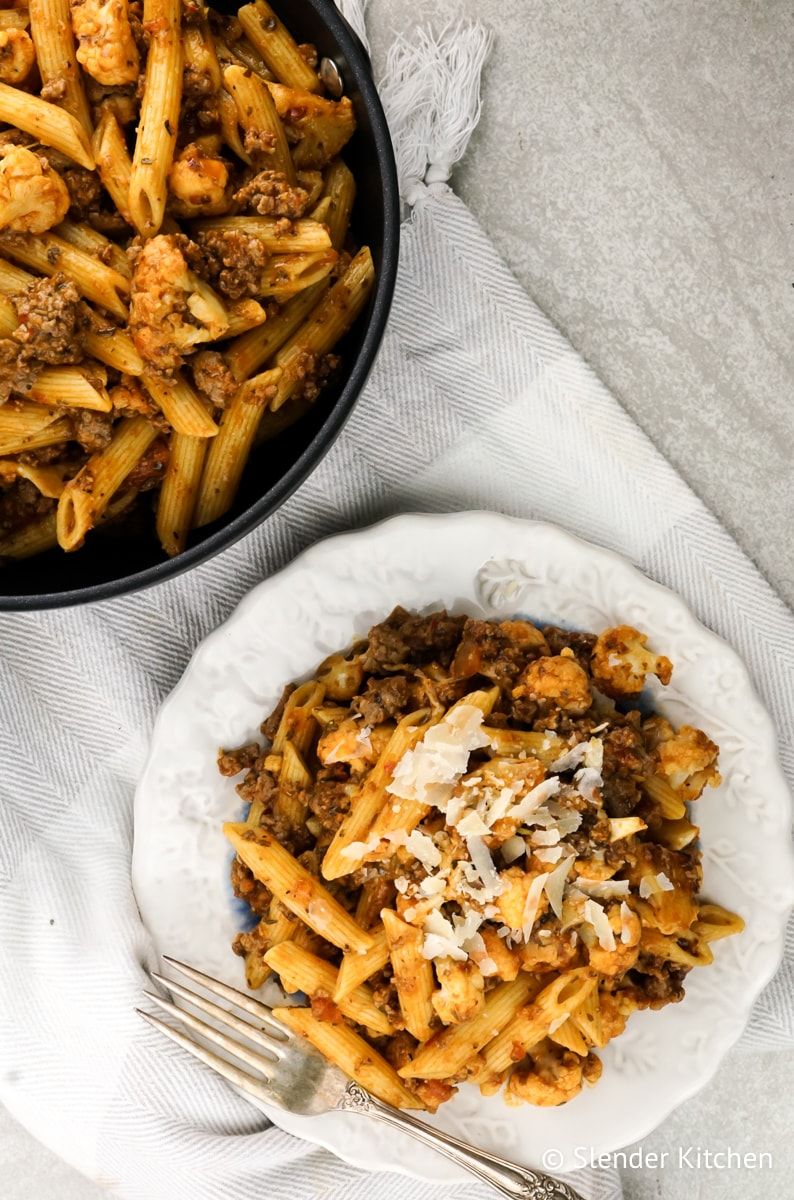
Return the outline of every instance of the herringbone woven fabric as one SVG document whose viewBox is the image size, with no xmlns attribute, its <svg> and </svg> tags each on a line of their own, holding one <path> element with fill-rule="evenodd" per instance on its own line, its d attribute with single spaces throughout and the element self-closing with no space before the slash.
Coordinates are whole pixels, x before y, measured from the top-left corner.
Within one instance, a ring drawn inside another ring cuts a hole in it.
<svg viewBox="0 0 794 1200">
<path fill-rule="evenodd" d="M 391 323 L 373 376 L 342 437 L 318 470 L 282 510 L 243 542 L 202 568 L 151 591 L 84 610 L 0 617 L 0 1098 L 44 1143 L 127 1200 L 246 1200 L 253 1195 L 296 1200 L 486 1198 L 479 1185 L 440 1189 L 393 1176 L 367 1176 L 273 1128 L 263 1133 L 261 1118 L 208 1073 L 156 1037 L 133 1014 L 153 956 L 129 884 L 132 799 L 157 707 L 178 678 L 197 643 L 225 617 L 248 589 L 319 537 L 400 511 L 484 508 L 549 520 L 628 555 L 646 572 L 680 592 L 705 622 L 738 648 L 777 721 L 788 778 L 794 777 L 791 717 L 794 688 L 794 620 L 744 555 L 515 282 L 468 211 L 445 186 L 415 189 L 415 215 L 403 228 L 401 268 Z M 768 1048 L 794 1038 L 794 944 L 783 970 L 761 999 L 746 1040 Z M 613 1200 L 621 1188 L 610 1172 L 583 1172 L 574 1184 L 594 1200 Z"/>
</svg>

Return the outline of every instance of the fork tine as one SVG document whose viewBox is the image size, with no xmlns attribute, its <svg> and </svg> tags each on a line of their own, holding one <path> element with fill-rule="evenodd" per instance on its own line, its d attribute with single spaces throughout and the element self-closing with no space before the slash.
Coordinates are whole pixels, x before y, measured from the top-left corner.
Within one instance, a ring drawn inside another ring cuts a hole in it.
<svg viewBox="0 0 794 1200">
<path fill-rule="evenodd" d="M 184 1009 L 179 1008 L 155 993 L 146 991 L 144 995 L 159 1007 L 177 1019 L 202 1037 L 211 1042 L 255 1070 L 262 1072 L 267 1079 L 271 1079 L 275 1063 L 270 1059 L 264 1059 L 260 1054 L 241 1045 L 231 1037 L 209 1025 Z"/>
<path fill-rule="evenodd" d="M 292 1037 L 292 1031 L 273 1016 L 270 1008 L 260 1001 L 186 964 L 167 955 L 162 955 L 163 961 L 176 971 L 184 975 L 216 996 L 224 999 L 275 1028 L 287 1039 Z"/>
<path fill-rule="evenodd" d="M 255 1078 L 208 1049 L 195 1042 L 180 1030 L 171 1027 L 154 1015 L 136 1008 L 138 1015 L 159 1031 L 194 1057 L 204 1063 L 233 1085 L 254 1098 L 267 1104 L 279 1106 L 266 1082 Z"/>
<path fill-rule="evenodd" d="M 284 1056 L 284 1043 L 258 1029 L 247 1021 L 224 1009 L 180 984 L 152 971 L 151 976 L 166 989 L 233 1030 L 239 1034 L 253 1041 L 276 1060 Z"/>
</svg>

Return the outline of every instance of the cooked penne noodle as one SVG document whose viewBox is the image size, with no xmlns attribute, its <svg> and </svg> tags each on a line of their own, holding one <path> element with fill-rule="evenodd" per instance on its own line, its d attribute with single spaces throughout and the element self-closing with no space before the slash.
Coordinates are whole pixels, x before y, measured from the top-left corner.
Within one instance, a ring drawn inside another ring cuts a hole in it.
<svg viewBox="0 0 794 1200">
<path fill-rule="evenodd" d="M 278 83 L 267 83 L 267 87 L 273 99 L 277 113 L 284 123 L 287 133 L 296 143 L 292 149 L 292 159 L 297 170 L 319 169 L 325 166 L 338 155 L 355 131 L 355 116 L 352 104 L 348 96 L 336 101 Z"/>
<path fill-rule="evenodd" d="M 389 1063 L 359 1035 L 347 1026 L 323 1022 L 314 1017 L 310 1009 L 293 1007 L 278 1007 L 273 1009 L 273 1015 L 296 1033 L 306 1038 L 320 1053 L 373 1095 L 385 1102 L 401 1108 L 422 1108 L 421 1100 L 407 1089 Z"/>
<path fill-rule="evenodd" d="M 100 412 L 111 412 L 112 403 L 106 389 L 100 381 L 95 378 L 89 378 L 80 366 L 66 366 L 64 367 L 49 367 L 40 371 L 28 392 L 29 396 L 39 403 L 52 407 L 80 408 Z"/>
<path fill-rule="evenodd" d="M 328 289 L 325 281 L 314 287 L 307 289 L 291 299 L 277 315 L 267 320 L 263 325 L 235 339 L 226 350 L 225 357 L 233 376 L 240 382 L 251 377 L 267 360 L 271 358 L 302 325 Z"/>
<path fill-rule="evenodd" d="M 55 499 L 59 498 L 63 490 L 65 476 L 69 469 L 68 465 L 64 464 L 57 466 L 39 466 L 26 464 L 12 460 L 6 460 L 0 459 L 0 481 L 8 482 L 18 478 L 27 480 L 35 486 L 43 497 Z"/>
<path fill-rule="evenodd" d="M 290 941 L 283 941 L 265 954 L 266 963 L 279 975 L 286 991 L 293 992 L 300 991 L 313 998 L 317 996 L 326 997 L 330 1000 L 336 990 L 338 971 L 331 964 Z M 341 1012 L 357 1024 L 364 1026 L 374 1035 L 387 1035 L 394 1032 L 394 1026 L 385 1013 L 375 1005 L 371 990 L 360 984 L 348 994 L 338 1005 Z"/>
<path fill-rule="evenodd" d="M 53 232 L 71 245 L 83 250 L 86 254 L 94 256 L 104 265 L 109 266 L 129 280 L 132 274 L 128 257 L 122 248 L 84 222 L 74 222 L 67 220 L 60 223 Z"/>
<path fill-rule="evenodd" d="M 184 551 L 188 535 L 192 527 L 200 480 L 209 442 L 206 437 L 198 437 L 174 432 L 171 439 L 169 459 L 164 480 L 157 500 L 156 529 L 162 548 L 172 557 Z"/>
<path fill-rule="evenodd" d="M 290 223 L 289 228 L 279 218 L 255 216 L 228 216 L 208 219 L 196 222 L 196 229 L 200 231 L 239 232 L 251 237 L 256 237 L 270 254 L 296 254 L 332 250 L 331 239 L 327 228 L 314 220 L 300 219 Z"/>
<path fill-rule="evenodd" d="M 123 218 L 131 226 L 135 224 L 130 206 L 132 164 L 124 135 L 116 117 L 110 109 L 105 109 L 93 135 L 92 146 L 98 172 L 103 184 Z"/>
<path fill-rule="evenodd" d="M 56 512 L 54 511 L 38 519 L 27 524 L 12 532 L 0 537 L 0 563 L 5 559 L 23 560 L 43 553 L 57 546 L 56 519 Z"/>
<path fill-rule="evenodd" d="M 179 372 L 175 372 L 171 378 L 145 369 L 140 378 L 145 389 L 161 410 L 168 421 L 176 432 L 190 437 L 207 438 L 215 438 L 218 432 L 218 427 L 211 417 L 206 403 L 187 380 Z"/>
<path fill-rule="evenodd" d="M 686 804 L 678 795 L 666 779 L 659 775 L 644 775 L 640 781 L 642 789 L 648 797 L 657 804 L 663 818 L 669 821 L 678 821 L 686 816 Z"/>
<path fill-rule="evenodd" d="M 370 930 L 372 938 L 372 947 L 364 953 L 346 953 L 343 957 L 339 970 L 336 988 L 333 995 L 334 1001 L 338 1003 L 346 997 L 356 987 L 384 968 L 389 961 L 390 954 L 386 931 L 382 924 L 376 929 Z"/>
<path fill-rule="evenodd" d="M 0 120 L 17 127 L 43 143 L 57 150 L 88 170 L 93 170 L 95 165 L 88 135 L 77 119 L 64 109 L 4 83 L 0 83 Z"/>
<path fill-rule="evenodd" d="M 299 751 L 291 740 L 284 744 L 278 780 L 279 785 L 274 807 L 294 829 L 301 829 L 306 815 L 305 789 L 311 785 L 312 777 Z"/>
<path fill-rule="evenodd" d="M 280 370 L 274 369 L 257 377 L 256 382 L 244 383 L 221 415 L 218 433 L 210 450 L 202 477 L 195 517 L 196 526 L 203 526 L 217 519 L 227 511 L 233 502 L 256 435 L 263 409 L 274 393 L 281 376 Z"/>
<path fill-rule="evenodd" d="M 391 780 L 396 763 L 423 738 L 427 728 L 428 709 L 421 709 L 406 716 L 399 721 L 385 749 L 359 789 L 351 798 L 349 811 L 341 823 L 326 851 L 321 868 L 323 877 L 330 880 L 352 872 L 360 865 L 366 853 L 363 844 L 372 823 L 386 800 L 386 788 Z"/>
<path fill-rule="evenodd" d="M 255 0 L 239 9 L 238 17 L 246 36 L 277 80 L 285 84 L 304 89 L 309 92 L 321 92 L 322 85 L 317 74 L 304 59 L 297 44 L 289 31 L 279 19 L 266 0 Z"/>
<path fill-rule="evenodd" d="M 100 332 L 88 332 L 85 340 L 86 348 L 90 356 L 124 374 L 138 377 L 143 374 L 145 367 L 143 360 L 134 345 L 129 335 L 121 329 L 108 328 Z"/>
<path fill-rule="evenodd" d="M 330 352 L 340 339 L 349 329 L 365 305 L 374 282 L 374 269 L 369 249 L 365 247 L 354 258 L 343 275 L 314 309 L 306 323 L 282 347 L 275 356 L 275 365 L 282 368 L 283 374 L 278 386 L 277 396 L 271 406 L 275 412 L 292 397 L 302 378 L 302 366 L 306 354 L 321 356 Z"/>
<path fill-rule="evenodd" d="M 15 306 L 8 297 L 4 295 L 0 295 L 0 337 L 7 338 L 17 329 L 19 323 L 17 311 Z"/>
<path fill-rule="evenodd" d="M 36 282 L 36 277 L 15 264 L 5 259 L 0 258 L 0 293 L 7 296 L 12 296 L 19 292 L 23 292 L 27 287 Z"/>
<path fill-rule="evenodd" d="M 244 162 L 251 166 L 251 159 L 243 144 L 240 128 L 237 105 L 232 95 L 225 90 L 221 90 L 218 95 L 218 105 L 221 130 L 224 142 L 235 155 Z"/>
<path fill-rule="evenodd" d="M 521 1056 L 548 1035 L 550 1029 L 560 1017 L 573 1013 L 597 984 L 597 977 L 577 969 L 560 975 L 539 992 L 531 1004 L 523 1004 L 487 1044 L 483 1052 L 483 1064 L 477 1073 L 478 1080 L 486 1081 L 489 1076 L 498 1075 L 505 1071 Z"/>
<path fill-rule="evenodd" d="M 224 827 L 224 832 L 240 858 L 259 880 L 264 883 L 278 900 L 293 912 L 316 933 L 342 950 L 363 953 L 372 946 L 372 937 L 361 929 L 347 911 L 336 901 L 322 884 L 264 829 L 255 830 L 256 840 L 248 840 L 244 834 L 252 834 L 247 825 L 227 823 Z"/>
<path fill-rule="evenodd" d="M 60 270 L 68 275 L 85 298 L 91 300 L 123 320 L 127 317 L 126 299 L 129 294 L 129 280 L 91 255 L 50 232 L 39 235 L 21 235 L 2 232 L 0 236 L 0 251 L 50 277 Z"/>
<path fill-rule="evenodd" d="M 140 121 L 133 160 L 130 188 L 129 209 L 136 228 L 146 237 L 155 235 L 163 225 L 167 195 L 167 178 L 173 159 L 179 122 L 183 77 L 183 50 L 181 36 L 181 0 L 144 0 L 144 24 L 151 32 Z"/>
<path fill-rule="evenodd" d="M 310 680 L 292 691 L 285 704 L 279 726 L 272 743 L 273 752 L 282 754 L 288 742 L 292 742 L 303 755 L 309 751 L 316 727 L 314 713 L 317 706 L 322 702 L 324 695 L 324 687 L 315 680 Z"/>
<path fill-rule="evenodd" d="M 48 417 L 39 425 L 29 418 L 26 411 L 13 410 L 7 405 L 1 410 L 0 423 L 0 455 L 21 454 L 67 442 L 72 437 L 72 427 L 68 420 L 38 405 L 34 404 L 29 407 L 37 408 Z M 20 419 L 15 421 L 17 415 Z"/>
<path fill-rule="evenodd" d="M 258 164 L 263 163 L 284 174 L 290 183 L 296 183 L 295 169 L 283 125 L 277 112 L 267 84 L 247 69 L 238 65 L 228 65 L 223 70 L 223 85 L 235 102 L 238 122 L 244 133 L 243 145 L 248 161 Z"/>
<path fill-rule="evenodd" d="M 343 248 L 348 232 L 356 193 L 354 176 L 341 159 L 336 159 L 327 167 L 321 203 L 328 203 L 327 214 L 323 216 L 323 223 L 327 226 L 333 248 L 339 251 Z M 322 219 L 315 213 L 310 214 L 315 221 Z"/>
<path fill-rule="evenodd" d="M 334 249 L 312 253 L 280 255 L 272 257 L 262 273 L 261 282 L 262 294 L 273 298 L 282 303 L 309 287 L 314 286 L 329 275 L 337 260 L 338 256 Z"/>
<path fill-rule="evenodd" d="M 692 927 L 692 933 L 702 942 L 709 943 L 740 932 L 745 928 L 745 921 L 737 914 L 732 912 L 717 904 L 711 903 L 701 903 L 698 907 L 697 917 Z"/>
<path fill-rule="evenodd" d="M 123 418 L 115 428 L 112 439 L 107 448 L 93 455 L 75 478 L 69 481 L 59 501 L 57 516 L 58 543 L 64 550 L 73 551 L 81 546 L 87 533 L 95 526 L 119 489 L 158 435 L 158 430 L 142 417 Z"/>
<path fill-rule="evenodd" d="M 30 30 L 36 50 L 36 57 L 43 85 L 53 85 L 63 90 L 58 104 L 75 118 L 87 136 L 91 137 L 93 127 L 90 112 L 76 55 L 69 0 L 29 0 Z"/>
<path fill-rule="evenodd" d="M 527 731 L 506 729 L 494 726 L 485 726 L 484 731 L 489 737 L 494 752 L 501 757 L 516 757 L 522 755 L 538 759 L 544 766 L 548 766 L 558 758 L 567 747 L 564 739 L 552 733 Z"/>
<path fill-rule="evenodd" d="M 392 910 L 384 909 L 381 916 L 386 933 L 393 972 L 393 981 L 397 991 L 402 1016 L 407 1030 L 420 1042 L 424 1042 L 431 1036 L 434 1013 L 431 997 L 435 987 L 433 968 L 429 960 L 422 956 L 423 933 L 420 928 L 406 924 Z"/>
<path fill-rule="evenodd" d="M 572 1017 L 568 1017 L 561 1025 L 550 1031 L 548 1036 L 553 1042 L 586 1058 L 589 1048 L 583 1035 L 574 1023 Z"/>
<path fill-rule="evenodd" d="M 258 302 L 249 299 L 233 302 L 227 306 L 228 327 L 223 336 L 227 338 L 237 337 L 264 324 L 266 320 L 266 311 Z"/>
<path fill-rule="evenodd" d="M 522 974 L 514 981 L 500 984 L 488 994 L 483 1010 L 476 1016 L 460 1024 L 446 1027 L 421 1046 L 412 1060 L 398 1071 L 402 1078 L 443 1079 L 457 1074 L 508 1024 L 538 986 L 530 975 Z"/>
<path fill-rule="evenodd" d="M 182 33 L 185 70 L 199 78 L 203 77 L 207 80 L 210 92 L 218 92 L 222 85 L 222 74 L 215 43 L 206 20 L 197 24 L 185 26 Z"/>
</svg>

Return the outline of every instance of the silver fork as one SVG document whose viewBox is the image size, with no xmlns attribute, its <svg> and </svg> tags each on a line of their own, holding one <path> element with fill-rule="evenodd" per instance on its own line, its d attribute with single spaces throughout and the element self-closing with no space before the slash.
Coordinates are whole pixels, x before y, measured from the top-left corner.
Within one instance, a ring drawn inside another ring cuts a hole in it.
<svg viewBox="0 0 794 1200">
<path fill-rule="evenodd" d="M 231 1083 L 258 1107 L 276 1106 L 296 1114 L 315 1115 L 332 1111 L 360 1112 L 402 1131 L 429 1146 L 512 1200 L 582 1200 L 581 1196 L 564 1183 L 474 1147 L 458 1139 L 424 1124 L 407 1111 L 399 1110 L 373 1096 L 324 1059 L 305 1039 L 296 1035 L 275 1018 L 268 1007 L 252 997 L 166 955 L 163 959 L 173 970 L 254 1019 L 250 1022 L 180 983 L 153 972 L 152 977 L 170 993 L 210 1017 L 215 1024 L 210 1024 L 152 991 L 144 993 L 150 1000 L 204 1040 L 224 1051 L 225 1058 L 150 1013 L 136 1010 L 145 1020 Z M 239 1042 L 241 1037 L 258 1049 Z"/>
</svg>

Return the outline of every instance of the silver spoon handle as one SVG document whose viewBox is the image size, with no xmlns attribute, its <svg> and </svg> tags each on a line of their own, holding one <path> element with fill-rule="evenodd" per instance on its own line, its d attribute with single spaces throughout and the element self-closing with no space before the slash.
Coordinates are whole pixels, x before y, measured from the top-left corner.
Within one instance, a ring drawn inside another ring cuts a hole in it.
<svg viewBox="0 0 794 1200">
<path fill-rule="evenodd" d="M 366 1114 L 381 1122 L 397 1128 L 439 1152 L 511 1200 L 582 1200 L 581 1196 L 565 1184 L 546 1175 L 517 1165 L 483 1150 L 475 1149 L 458 1139 L 428 1126 L 404 1110 L 399 1110 L 373 1097 L 357 1084 L 350 1082 L 338 1107 L 342 1109 Z"/>
</svg>

